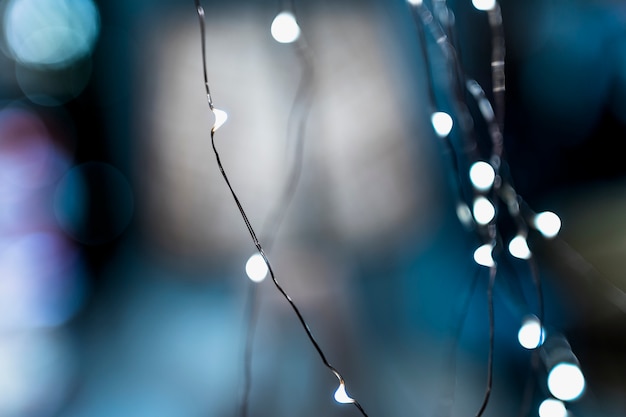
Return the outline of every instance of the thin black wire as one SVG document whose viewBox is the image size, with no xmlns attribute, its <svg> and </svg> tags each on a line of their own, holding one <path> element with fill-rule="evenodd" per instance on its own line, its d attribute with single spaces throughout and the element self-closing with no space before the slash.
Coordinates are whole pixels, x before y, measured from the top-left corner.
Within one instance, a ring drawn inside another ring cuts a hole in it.
<svg viewBox="0 0 626 417">
<path fill-rule="evenodd" d="M 487 297 L 489 320 L 489 349 L 487 367 L 487 378 L 486 387 L 482 403 L 476 414 L 476 417 L 481 417 L 486 409 L 489 402 L 490 397 L 493 385 L 493 369 L 495 337 L 495 321 L 494 306 L 493 293 L 497 271 L 497 267 L 495 265 L 489 268 L 489 281 L 487 291 Z"/>
<path fill-rule="evenodd" d="M 343 378 L 336 368 L 330 364 L 299 309 L 288 294 L 278 282 L 268 257 L 256 234 L 256 233 L 226 173 L 215 143 L 215 128 L 212 128 L 210 134 L 211 144 L 219 170 L 228 188 L 244 222 L 254 245 L 266 264 L 273 283 L 277 289 L 287 301 L 296 315 L 300 323 L 311 343 L 317 352 L 322 362 L 338 379 L 340 383 L 345 385 Z M 204 11 L 199 2 L 199 0 L 195 0 L 196 7 L 200 19 L 203 65 L 205 83 L 210 109 L 214 109 L 211 97 L 209 92 L 207 70 L 206 65 L 204 17 Z M 360 412 L 366 417 L 368 417 L 361 405 L 356 399 L 353 403 Z"/>
<path fill-rule="evenodd" d="M 495 108 L 495 112 L 497 123 L 502 132 L 504 128 L 505 108 L 505 55 L 506 51 L 505 42 L 504 30 L 502 22 L 502 18 L 501 7 L 496 0 L 494 7 L 488 11 L 488 19 L 492 34 L 492 57 L 491 61 L 492 75 L 492 89 Z"/>
</svg>

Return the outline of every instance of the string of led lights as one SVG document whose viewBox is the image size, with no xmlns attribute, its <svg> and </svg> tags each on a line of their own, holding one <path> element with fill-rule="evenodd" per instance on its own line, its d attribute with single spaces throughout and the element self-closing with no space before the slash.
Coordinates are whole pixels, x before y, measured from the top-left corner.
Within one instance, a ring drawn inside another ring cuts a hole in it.
<svg viewBox="0 0 626 417">
<path fill-rule="evenodd" d="M 552 212 L 535 213 L 526 205 L 520 210 L 522 199 L 514 189 L 503 158 L 503 139 L 505 100 L 505 48 L 501 9 L 496 0 L 473 0 L 474 8 L 487 12 L 491 33 L 491 79 L 494 108 L 480 85 L 465 75 L 455 46 L 454 16 L 444 0 L 432 0 L 433 14 L 423 0 L 408 0 L 417 26 L 422 50 L 429 51 L 424 33 L 428 32 L 446 61 L 453 104 L 460 125 L 463 144 L 459 152 L 450 137 L 454 124 L 452 115 L 438 109 L 434 92 L 430 91 L 431 105 L 435 108 L 430 119 L 436 134 L 443 139 L 444 147 L 451 157 L 454 176 L 460 182 L 455 187 L 458 193 L 457 215 L 466 228 L 475 231 L 484 243 L 473 252 L 476 264 L 489 268 L 489 283 L 487 289 L 489 317 L 489 356 L 487 364 L 487 383 L 482 403 L 476 415 L 481 416 L 487 407 L 493 383 L 494 316 L 493 307 L 493 287 L 497 271 L 497 264 L 494 257 L 503 245 L 498 226 L 501 213 L 498 207 L 501 201 L 517 227 L 517 234 L 508 242 L 508 254 L 527 262 L 536 292 L 539 316 L 528 315 L 522 324 L 518 336 L 521 345 L 528 349 L 542 348 L 539 356 L 533 352 L 531 360 L 533 370 L 540 355 L 548 372 L 548 388 L 554 398 L 548 398 L 539 407 L 540 416 L 557 415 L 548 413 L 567 409 L 563 402 L 577 399 L 584 392 L 585 380 L 577 360 L 565 338 L 557 333 L 549 338 L 559 349 L 544 344 L 546 337 L 543 296 L 538 268 L 526 241 L 531 226 L 546 238 L 551 239 L 557 235 L 561 226 L 560 218 Z M 467 123 L 474 118 L 469 111 L 461 87 L 464 83 L 464 91 L 469 92 L 487 129 L 491 151 L 488 162 L 479 158 L 479 146 L 474 129 L 475 123 Z M 468 175 L 471 186 L 471 211 L 464 198 L 464 186 Z M 424 52 L 429 85 L 433 85 L 430 54 Z M 469 164 L 467 175 L 460 168 Z M 530 401 L 527 392 L 524 397 Z"/>
<path fill-rule="evenodd" d="M 283 288 L 277 280 L 269 259 L 232 185 L 221 161 L 220 154 L 215 143 L 215 133 L 227 119 L 227 113 L 215 107 L 209 90 L 206 51 L 204 10 L 199 0 L 194 0 L 200 23 L 202 59 L 206 93 L 209 107 L 215 118 L 214 123 L 210 131 L 211 144 L 219 170 L 227 186 L 245 224 L 253 243 L 266 266 L 269 274 L 276 288 L 289 304 L 296 315 L 309 340 L 318 354 L 324 366 L 329 369 L 338 380 L 339 384 L 334 395 L 335 400 L 340 403 L 353 404 L 363 416 L 367 417 L 367 413 L 356 399 L 348 395 L 344 378 L 335 367 L 331 365 L 299 309 L 291 297 Z M 287 14 L 281 18 L 290 18 Z"/>
<path fill-rule="evenodd" d="M 466 228 L 475 232 L 482 243 L 472 254 L 477 266 L 488 268 L 487 298 L 489 321 L 489 345 L 485 393 L 475 416 L 481 417 L 488 407 L 493 384 L 493 364 L 495 331 L 494 288 L 498 272 L 498 262 L 506 253 L 527 263 L 537 297 L 537 315 L 527 314 L 518 333 L 519 344 L 532 351 L 532 370 L 541 361 L 548 371 L 547 386 L 551 394 L 539 407 L 539 417 L 553 416 L 547 410 L 567 413 L 564 402 L 577 400 L 585 390 L 585 380 L 578 362 L 565 336 L 556 331 L 548 333 L 545 325 L 543 293 L 538 268 L 527 241 L 531 228 L 548 240 L 556 237 L 561 227 L 560 217 L 549 211 L 537 213 L 530 209 L 515 189 L 504 158 L 505 70 L 505 45 L 500 4 L 495 0 L 472 0 L 476 9 L 486 12 L 491 30 L 491 87 L 492 103 L 479 83 L 466 75 L 458 54 L 454 14 L 444 0 L 431 0 L 433 13 L 423 0 L 407 0 L 416 22 L 427 73 L 432 125 L 450 157 L 457 196 L 457 217 Z M 293 162 L 281 197 L 265 223 L 262 245 L 225 171 L 215 141 L 215 133 L 227 119 L 227 113 L 214 106 L 208 81 L 204 12 L 199 0 L 194 0 L 200 23 L 203 75 L 208 105 L 215 119 L 210 132 L 211 144 L 218 167 L 246 226 L 256 250 L 246 265 L 246 272 L 252 281 L 249 308 L 249 324 L 244 363 L 245 382 L 241 406 L 241 417 L 247 417 L 251 375 L 250 368 L 257 307 L 256 284 L 269 274 L 276 288 L 288 302 L 324 365 L 339 381 L 334 397 L 337 402 L 354 404 L 363 416 L 368 416 L 359 402 L 347 394 L 344 378 L 329 362 L 299 309 L 277 280 L 267 255 L 271 248 L 286 211 L 292 201 L 301 173 L 307 107 L 310 103 L 312 68 L 309 55 L 293 11 L 293 3 L 275 17 L 271 27 L 272 36 L 280 43 L 294 43 L 302 66 L 301 79 L 289 119 L 287 136 L 296 138 Z M 452 102 L 452 114 L 442 110 L 434 90 L 435 82 L 426 34 L 430 36 L 445 61 Z M 517 227 L 516 235 L 505 243 L 498 224 L 505 212 L 500 204 Z M 476 128 L 478 117 L 485 126 L 490 151 L 488 157 L 482 157 L 480 140 L 483 136 Z M 454 350 L 464 324 L 464 317 L 476 280 L 472 280 L 472 287 L 455 334 Z M 478 108 L 478 116 L 471 112 L 471 107 Z M 467 102 L 467 92 L 474 102 Z M 460 138 L 460 143 L 454 142 L 453 137 Z M 527 391 L 524 397 L 531 401 Z M 456 126 L 461 133 L 453 131 Z"/>
</svg>

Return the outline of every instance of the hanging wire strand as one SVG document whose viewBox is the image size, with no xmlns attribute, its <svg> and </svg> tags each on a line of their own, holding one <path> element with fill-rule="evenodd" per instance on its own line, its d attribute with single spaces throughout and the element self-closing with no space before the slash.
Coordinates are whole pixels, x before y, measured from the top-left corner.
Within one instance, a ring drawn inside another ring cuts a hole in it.
<svg viewBox="0 0 626 417">
<path fill-rule="evenodd" d="M 324 366 L 330 370 L 339 381 L 340 385 L 345 385 L 344 379 L 335 367 L 331 365 L 299 309 L 291 297 L 283 288 L 277 280 L 269 259 L 231 183 L 222 163 L 220 155 L 215 142 L 215 126 L 210 133 L 211 144 L 219 170 L 227 186 L 238 209 L 254 245 L 266 264 L 272 280 L 276 288 L 282 295 L 289 304 L 296 315 L 309 340 L 318 354 Z M 204 12 L 199 0 L 195 0 L 196 7 L 200 21 L 203 65 L 203 70 L 208 101 L 210 109 L 215 113 L 215 110 L 209 89 L 207 72 L 206 59 Z M 367 417 L 366 412 L 358 401 L 353 399 L 353 403 L 363 416 Z"/>
<path fill-rule="evenodd" d="M 494 302 L 494 298 L 493 294 L 497 272 L 497 267 L 495 265 L 489 268 L 489 281 L 487 291 L 487 297 L 489 321 L 489 342 L 487 368 L 487 378 L 485 391 L 481 405 L 475 416 L 477 417 L 481 417 L 484 413 L 489 402 L 490 397 L 493 385 L 493 368 L 495 337 L 495 325 Z"/>
<path fill-rule="evenodd" d="M 287 179 L 277 203 L 268 216 L 263 226 L 261 235 L 265 240 L 265 247 L 268 253 L 270 252 L 289 208 L 294 198 L 301 176 L 303 163 L 306 125 L 312 99 L 314 75 L 314 69 L 310 51 L 304 37 L 300 35 L 295 44 L 296 53 L 301 67 L 302 72 L 299 84 L 288 119 L 287 138 L 295 142 L 295 147 Z M 246 315 L 247 327 L 244 357 L 244 388 L 242 394 L 240 413 L 241 417 L 247 417 L 252 380 L 252 374 L 251 370 L 254 339 L 257 325 L 260 300 L 258 298 L 257 283 L 250 283 L 248 295 L 248 310 Z M 284 2 L 289 7 L 293 10 L 293 2 Z"/>
<path fill-rule="evenodd" d="M 500 4 L 496 1 L 494 7 L 487 11 L 488 19 L 491 28 L 492 46 L 491 68 L 492 72 L 492 88 L 496 120 L 501 132 L 504 130 L 505 106 L 505 55 L 506 51 L 504 31 L 502 21 L 503 22 Z"/>
</svg>

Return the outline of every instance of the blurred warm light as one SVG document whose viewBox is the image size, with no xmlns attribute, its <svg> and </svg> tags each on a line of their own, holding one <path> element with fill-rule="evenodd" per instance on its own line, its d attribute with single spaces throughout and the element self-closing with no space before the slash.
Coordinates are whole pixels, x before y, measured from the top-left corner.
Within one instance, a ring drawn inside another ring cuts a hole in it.
<svg viewBox="0 0 626 417">
<path fill-rule="evenodd" d="M 472 0 L 472 3 L 474 7 L 478 10 L 485 11 L 491 10 L 495 7 L 496 3 L 496 0 Z"/>
<path fill-rule="evenodd" d="M 548 238 L 552 238 L 556 236 L 559 232 L 561 227 L 561 221 L 558 215 L 549 211 L 545 211 L 537 214 L 534 219 L 534 224 L 537 229 L 544 237 Z"/>
<path fill-rule="evenodd" d="M 493 246 L 490 244 L 484 244 L 475 250 L 473 257 L 476 263 L 482 266 L 491 267 L 495 265 L 495 262 L 492 256 Z"/>
<path fill-rule="evenodd" d="M 569 401 L 574 400 L 580 397 L 584 391 L 586 382 L 583 374 L 580 368 L 575 364 L 564 362 L 562 362 L 553 367 L 548 376 L 548 387 L 552 395 L 557 398 L 564 401 Z"/>
<path fill-rule="evenodd" d="M 567 417 L 568 413 L 563 402 L 555 399 L 550 398 L 544 400 L 540 405 L 538 411 L 539 417 Z"/>
<path fill-rule="evenodd" d="M 485 225 L 489 223 L 495 216 L 495 208 L 491 202 L 485 197 L 479 196 L 474 200 L 473 209 L 473 215 L 477 223 L 481 225 Z"/>
<path fill-rule="evenodd" d="M 469 171 L 469 175 L 473 186 L 478 190 L 482 191 L 486 191 L 490 189 L 494 183 L 495 177 L 495 171 L 492 166 L 488 163 L 483 161 L 479 161 L 474 163 L 471 167 Z"/>
<path fill-rule="evenodd" d="M 213 108 L 212 111 L 214 115 L 215 119 L 212 129 L 213 132 L 217 131 L 223 124 L 227 121 L 228 115 L 225 111 L 215 108 Z"/>
<path fill-rule="evenodd" d="M 518 333 L 518 340 L 521 346 L 527 349 L 534 349 L 541 346 L 545 339 L 545 332 L 542 327 L 540 321 L 536 316 L 532 315 L 525 318 L 523 321 Z"/>
<path fill-rule="evenodd" d="M 263 281 L 266 277 L 268 273 L 268 267 L 262 255 L 257 252 L 250 257 L 246 263 L 245 268 L 246 273 L 250 279 L 255 282 L 259 282 Z"/>
<path fill-rule="evenodd" d="M 448 113 L 444 112 L 434 112 L 431 117 L 431 122 L 436 133 L 440 137 L 444 137 L 448 135 L 451 131 L 453 126 L 453 119 Z"/>
<path fill-rule="evenodd" d="M 531 256 L 531 252 L 528 246 L 525 236 L 521 235 L 516 235 L 509 243 L 508 249 L 511 255 L 517 258 L 522 259 L 529 259 Z"/>
<path fill-rule="evenodd" d="M 343 381 L 341 381 L 340 384 L 334 394 L 334 398 L 337 402 L 345 404 L 353 403 L 356 401 L 348 395 L 346 391 L 345 385 Z"/>
<path fill-rule="evenodd" d="M 300 28 L 293 14 L 284 10 L 275 17 L 271 25 L 271 32 L 272 36 L 277 42 L 284 43 L 291 43 L 297 40 L 300 35 Z"/>
<path fill-rule="evenodd" d="M 70 2 L 62 0 L 8 0 L 3 18 L 5 37 L 13 57 L 20 62 L 29 65 L 57 68 L 64 67 L 90 54 L 98 35 L 100 22 L 98 8 L 92 0 L 75 0 Z"/>
</svg>

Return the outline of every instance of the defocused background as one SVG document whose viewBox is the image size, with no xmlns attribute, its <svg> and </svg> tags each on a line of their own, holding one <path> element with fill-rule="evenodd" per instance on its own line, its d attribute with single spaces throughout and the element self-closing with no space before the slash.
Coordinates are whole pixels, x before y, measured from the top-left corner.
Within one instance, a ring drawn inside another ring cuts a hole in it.
<svg viewBox="0 0 626 417">
<path fill-rule="evenodd" d="M 204 92 L 198 18 L 192 1 L 1 0 L 0 9 L 0 417 L 237 416 L 243 385 L 243 362 L 249 285 L 243 266 L 255 249 L 216 165 L 208 136 L 212 121 Z M 487 274 L 471 258 L 480 240 L 463 228 L 456 217 L 447 155 L 431 128 L 425 66 L 417 32 L 407 4 L 400 0 L 295 1 L 298 21 L 311 50 L 315 76 L 300 183 L 270 255 L 278 279 L 297 304 L 332 364 L 344 374 L 350 392 L 372 417 L 471 415 L 479 408 L 485 386 L 488 343 Z M 566 335 L 586 377 L 585 395 L 566 404 L 570 416 L 622 416 L 626 414 L 626 166 L 622 150 L 626 136 L 626 4 L 611 0 L 501 1 L 507 49 L 506 155 L 517 190 L 533 209 L 558 212 L 563 224 L 560 238 L 547 241 L 529 235 L 544 287 L 547 332 Z M 280 1 L 212 1 L 205 1 L 209 82 L 215 104 L 229 113 L 229 120 L 215 135 L 224 165 L 253 225 L 260 229 L 284 187 L 294 145 L 287 140 L 288 118 L 302 71 L 292 46 L 274 42 L 268 29 L 281 7 Z M 267 280 L 259 285 L 259 308 L 252 370 L 250 416 L 358 415 L 356 408 L 332 401 L 337 380 L 323 366 L 288 304 Z M 495 292 L 496 333 L 493 394 L 485 415 L 538 415 L 539 403 L 550 396 L 541 364 L 531 369 L 531 352 L 518 344 L 517 333 L 525 316 L 538 313 L 531 275 L 524 261 L 502 261 Z M 467 73 L 487 89 L 490 84 L 490 39 L 486 13 L 475 10 L 469 1 L 450 1 L 459 35 L 459 52 Z"/>
</svg>

